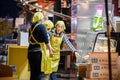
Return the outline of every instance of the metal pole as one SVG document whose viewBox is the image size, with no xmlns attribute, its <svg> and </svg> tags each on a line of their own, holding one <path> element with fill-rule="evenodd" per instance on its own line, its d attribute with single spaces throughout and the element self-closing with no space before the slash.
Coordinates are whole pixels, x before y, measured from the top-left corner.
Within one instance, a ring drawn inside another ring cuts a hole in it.
<svg viewBox="0 0 120 80">
<path fill-rule="evenodd" d="M 108 7 L 108 0 L 105 0 L 105 6 L 106 16 L 106 20 L 107 30 L 106 34 L 107 32 L 107 38 L 108 50 L 108 61 L 109 73 L 109 80 L 112 80 L 112 75 L 111 62 L 111 57 L 110 44 L 110 33 L 109 20 Z"/>
<path fill-rule="evenodd" d="M 71 16 L 70 16 L 60 13 L 53 11 L 51 11 L 47 9 L 43 8 L 39 6 L 34 5 L 27 3 L 25 3 L 25 5 L 29 5 L 28 6 L 37 8 L 42 10 L 53 14 L 60 17 L 64 17 L 68 19 L 71 19 Z"/>
</svg>

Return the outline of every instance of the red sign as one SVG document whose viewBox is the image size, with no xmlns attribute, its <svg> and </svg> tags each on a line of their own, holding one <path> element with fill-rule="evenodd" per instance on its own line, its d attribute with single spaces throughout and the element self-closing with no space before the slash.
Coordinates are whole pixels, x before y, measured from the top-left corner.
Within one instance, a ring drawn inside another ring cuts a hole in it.
<svg viewBox="0 0 120 80">
<path fill-rule="evenodd" d="M 53 0 L 46 0 L 48 1 L 44 0 L 37 0 L 37 3 L 43 7 L 41 8 L 44 8 L 54 4 L 55 1 Z"/>
</svg>

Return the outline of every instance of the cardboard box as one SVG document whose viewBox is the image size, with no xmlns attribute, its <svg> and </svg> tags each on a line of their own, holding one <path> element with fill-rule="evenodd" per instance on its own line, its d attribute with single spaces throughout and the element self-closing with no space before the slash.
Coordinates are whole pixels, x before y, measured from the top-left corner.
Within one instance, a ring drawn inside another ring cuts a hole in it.
<svg viewBox="0 0 120 80">
<path fill-rule="evenodd" d="M 87 69 L 87 71 L 95 71 L 98 70 L 96 71 L 101 70 L 108 70 L 108 65 L 106 64 L 88 64 Z M 118 70 L 118 65 L 116 64 L 112 65 L 111 66 L 112 70 Z"/>
<path fill-rule="evenodd" d="M 0 77 L 11 77 L 13 75 L 12 68 L 8 65 L 6 65 L 0 64 Z M 0 78 L 0 80 L 1 80 L 1 79 Z"/>
<path fill-rule="evenodd" d="M 120 68 L 120 55 L 118 58 L 118 68 Z M 120 69 L 118 69 L 118 74 L 120 78 Z"/>
<path fill-rule="evenodd" d="M 89 78 L 84 78 L 84 80 L 109 80 L 109 78 L 95 78 L 97 79 Z M 111 79 L 114 80 L 118 80 L 116 79 Z"/>
<path fill-rule="evenodd" d="M 101 70 L 97 71 L 86 71 L 86 78 L 109 78 L 109 72 L 106 70 L 107 71 Z M 113 72 L 112 70 L 112 78 L 117 78 L 118 76 L 118 70 L 114 70 Z"/>
<path fill-rule="evenodd" d="M 108 64 L 108 52 L 91 52 L 90 55 L 90 63 L 93 64 L 97 64 L 95 63 L 100 64 Z M 111 52 L 111 64 L 117 64 L 118 62 L 117 63 L 118 59 L 118 53 L 114 52 Z"/>
<path fill-rule="evenodd" d="M 11 77 L 0 77 L 0 80 L 13 80 L 13 78 Z"/>
<path fill-rule="evenodd" d="M 86 77 L 87 65 L 80 65 L 78 68 L 79 76 L 82 77 Z"/>
</svg>

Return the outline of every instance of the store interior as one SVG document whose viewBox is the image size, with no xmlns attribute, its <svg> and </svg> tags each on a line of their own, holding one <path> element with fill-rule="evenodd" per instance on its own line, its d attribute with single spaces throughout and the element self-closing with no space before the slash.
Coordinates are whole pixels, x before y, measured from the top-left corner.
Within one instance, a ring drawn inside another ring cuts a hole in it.
<svg viewBox="0 0 120 80">
<path fill-rule="evenodd" d="M 28 43 L 28 32 L 30 28 L 32 23 L 31 20 L 35 12 L 39 11 L 43 13 L 45 17 L 44 20 L 51 20 L 54 24 L 59 20 L 63 20 L 65 23 L 66 28 L 65 32 L 67 36 L 72 44 L 77 50 L 81 57 L 77 58 L 67 46 L 67 45 L 63 44 L 60 53 L 60 59 L 59 68 L 57 74 L 57 76 L 58 80 L 113 80 L 119 80 L 120 78 L 120 69 L 119 71 L 120 63 L 120 0 L 106 0 L 107 2 L 106 4 L 104 0 L 49 0 L 1 0 L 0 3 L 0 58 L 0 80 L 30 80 L 30 73 L 28 61 L 27 58 L 29 41 Z M 107 4 L 108 6 L 105 5 Z M 106 23 L 108 22 L 109 24 Z"/>
</svg>

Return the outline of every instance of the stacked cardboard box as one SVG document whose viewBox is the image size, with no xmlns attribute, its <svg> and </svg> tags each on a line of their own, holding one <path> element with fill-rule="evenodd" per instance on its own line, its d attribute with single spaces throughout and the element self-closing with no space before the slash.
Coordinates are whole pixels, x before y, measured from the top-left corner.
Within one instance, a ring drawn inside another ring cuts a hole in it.
<svg viewBox="0 0 120 80">
<path fill-rule="evenodd" d="M 13 78 L 11 77 L 0 77 L 0 80 L 13 80 Z"/>
<path fill-rule="evenodd" d="M 86 75 L 86 79 L 84 80 L 109 80 L 109 73 L 108 58 L 108 52 L 91 52 L 90 55 L 90 63 L 87 67 Z M 116 80 L 118 76 L 118 53 L 114 52 L 111 52 L 111 66 L 112 76 L 113 80 Z"/>
<path fill-rule="evenodd" d="M 13 80 L 13 76 L 12 78 L 13 74 L 12 69 L 10 66 L 6 65 L 0 64 L 0 80 Z"/>
<path fill-rule="evenodd" d="M 120 55 L 118 58 L 118 68 L 120 68 Z M 120 80 L 120 69 L 118 69 L 118 80 Z"/>
<path fill-rule="evenodd" d="M 11 33 L 12 31 L 12 27 L 13 23 L 12 25 L 12 19 L 2 19 L 0 22 L 0 37 L 6 36 L 7 35 Z"/>
</svg>

